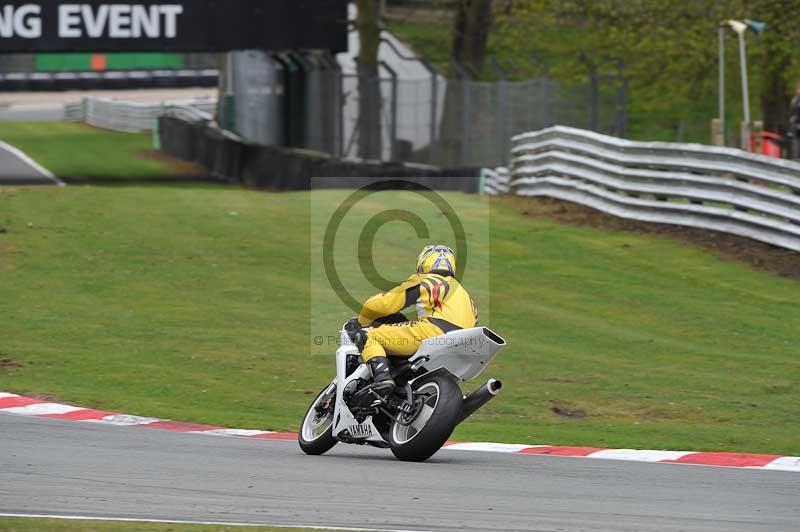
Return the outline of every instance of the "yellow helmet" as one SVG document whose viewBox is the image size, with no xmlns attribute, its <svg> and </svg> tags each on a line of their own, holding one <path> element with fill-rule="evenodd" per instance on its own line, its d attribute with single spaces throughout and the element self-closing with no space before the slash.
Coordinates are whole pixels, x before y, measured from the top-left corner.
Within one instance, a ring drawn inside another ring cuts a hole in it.
<svg viewBox="0 0 800 532">
<path fill-rule="evenodd" d="M 417 261 L 417 273 L 434 273 L 442 275 L 455 276 L 456 268 L 456 264 L 455 253 L 450 247 L 442 245 L 430 245 L 425 247 L 419 255 Z"/>
</svg>

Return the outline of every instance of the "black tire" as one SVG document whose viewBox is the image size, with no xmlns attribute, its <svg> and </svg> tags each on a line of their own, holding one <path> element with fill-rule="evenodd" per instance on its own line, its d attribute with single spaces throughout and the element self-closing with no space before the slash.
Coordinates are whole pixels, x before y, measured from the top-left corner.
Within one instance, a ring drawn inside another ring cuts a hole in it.
<svg viewBox="0 0 800 532">
<path fill-rule="evenodd" d="M 333 429 L 333 423 L 322 433 L 312 439 L 307 439 L 304 435 L 304 427 L 306 427 L 306 423 L 310 421 L 309 416 L 316 416 L 315 407 L 322 396 L 330 389 L 331 385 L 328 385 L 318 394 L 312 402 L 303 418 L 298 435 L 298 440 L 300 448 L 307 454 L 312 455 L 322 455 L 336 445 L 337 441 L 332 435 Z M 331 407 L 331 411 L 329 415 L 333 418 L 333 407 Z"/>
<path fill-rule="evenodd" d="M 420 379 L 413 384 L 414 392 L 438 389 L 438 398 L 432 406 L 433 412 L 421 428 L 413 435 L 409 435 L 409 430 L 395 422 L 391 423 L 389 434 L 389 444 L 394 455 L 399 459 L 405 461 L 421 462 L 426 460 L 438 451 L 449 438 L 458 422 L 463 406 L 463 398 L 461 390 L 453 377 L 443 373 L 437 373 Z"/>
</svg>

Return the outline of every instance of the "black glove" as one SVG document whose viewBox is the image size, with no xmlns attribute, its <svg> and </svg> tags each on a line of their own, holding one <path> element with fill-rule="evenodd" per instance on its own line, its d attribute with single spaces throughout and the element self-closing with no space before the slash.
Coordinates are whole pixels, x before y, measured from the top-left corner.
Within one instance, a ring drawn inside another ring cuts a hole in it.
<svg viewBox="0 0 800 532">
<path fill-rule="evenodd" d="M 362 328 L 362 326 L 359 321 L 358 317 L 354 317 L 347 322 L 344 327 L 345 331 L 349 332 L 353 332 L 357 331 Z"/>
<path fill-rule="evenodd" d="M 359 352 L 362 352 L 366 344 L 368 337 L 367 330 L 361 329 L 356 332 L 354 336 L 353 341 Z"/>
<path fill-rule="evenodd" d="M 346 323 L 344 328 L 351 340 L 356 346 L 359 352 L 362 351 L 366 343 L 367 338 L 367 334 L 357 317 L 351 319 Z"/>
<path fill-rule="evenodd" d="M 362 327 L 357 317 L 354 317 L 345 324 L 344 329 L 348 334 L 352 341 L 355 341 L 355 337 L 356 333 L 362 329 Z"/>
</svg>

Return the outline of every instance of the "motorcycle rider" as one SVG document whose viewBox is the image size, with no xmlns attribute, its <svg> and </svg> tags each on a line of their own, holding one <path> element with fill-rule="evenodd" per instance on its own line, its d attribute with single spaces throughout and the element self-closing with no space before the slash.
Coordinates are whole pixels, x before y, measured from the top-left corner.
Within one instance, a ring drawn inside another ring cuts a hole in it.
<svg viewBox="0 0 800 532">
<path fill-rule="evenodd" d="M 373 327 L 366 336 L 355 343 L 363 344 L 362 357 L 372 370 L 373 383 L 368 386 L 380 395 L 385 396 L 394 389 L 395 383 L 391 376 L 387 355 L 410 357 L 417 351 L 423 340 L 456 330 L 474 327 L 477 321 L 477 311 L 468 293 L 455 277 L 456 269 L 455 253 L 450 247 L 443 245 L 429 245 L 422 250 L 417 259 L 416 273 L 401 284 L 387 292 L 376 295 L 366 301 L 358 317 L 348 322 L 346 329 L 354 333 L 364 327 L 368 327 L 377 319 L 391 315 L 412 305 L 416 306 L 417 320 Z"/>
</svg>

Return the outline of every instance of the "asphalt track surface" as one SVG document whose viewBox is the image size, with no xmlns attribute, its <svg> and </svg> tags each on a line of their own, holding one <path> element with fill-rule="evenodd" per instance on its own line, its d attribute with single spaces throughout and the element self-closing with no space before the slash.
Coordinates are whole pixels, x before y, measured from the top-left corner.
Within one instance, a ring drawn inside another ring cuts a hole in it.
<svg viewBox="0 0 800 532">
<path fill-rule="evenodd" d="M 37 164 L 26 155 L 14 147 L 0 141 L 0 185 L 45 184 L 62 184 L 59 180 L 53 177 L 51 173 Z M 0 131 L 2 127 L 2 123 L 0 123 Z"/>
<path fill-rule="evenodd" d="M 63 104 L 34 104 L 14 106 L 4 106 L 0 103 L 0 122 L 5 121 L 59 121 L 64 120 L 65 116 L 64 108 Z"/>
<path fill-rule="evenodd" d="M 797 473 L 491 453 L 444 450 L 424 464 L 399 463 L 388 451 L 340 444 L 323 457 L 304 456 L 295 442 L 256 440 L 54 420 L 0 413 L 0 514 L 32 514 L 347 527 L 389 530 L 458 531 L 726 531 L 800 531 L 800 484 Z"/>
</svg>

